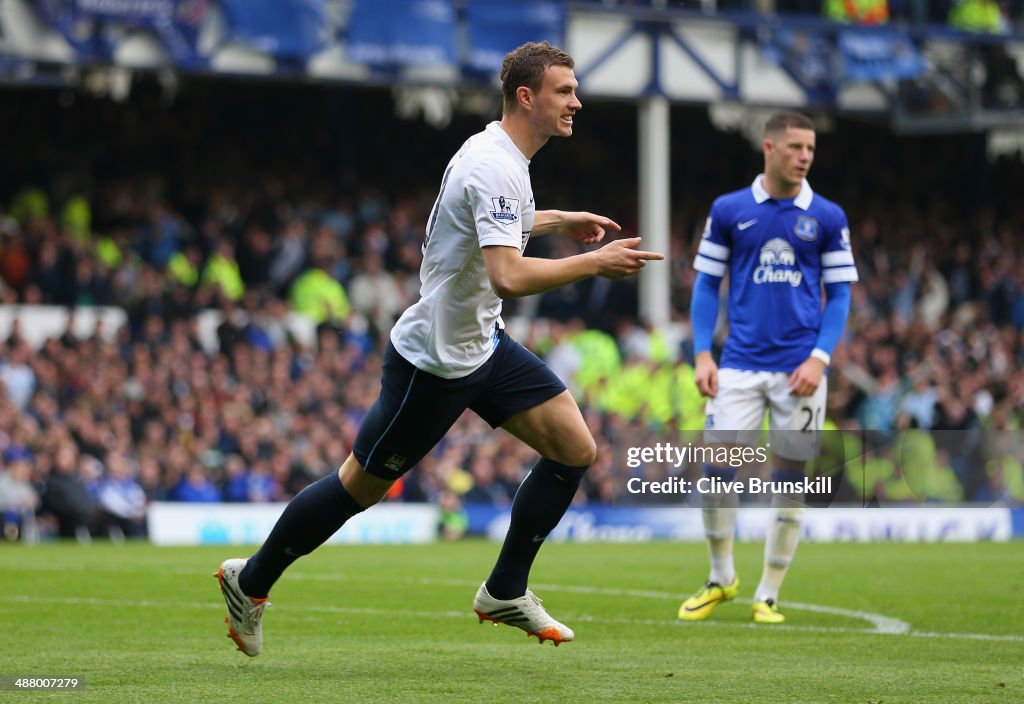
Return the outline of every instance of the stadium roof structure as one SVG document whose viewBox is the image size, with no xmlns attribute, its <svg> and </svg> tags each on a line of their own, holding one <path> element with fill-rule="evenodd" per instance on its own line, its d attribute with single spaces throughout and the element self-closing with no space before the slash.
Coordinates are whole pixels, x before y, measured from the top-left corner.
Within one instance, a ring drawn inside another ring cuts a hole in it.
<svg viewBox="0 0 1024 704">
<path fill-rule="evenodd" d="M 807 16 L 715 13 L 542 0 L 10 0 L 0 5 L 0 79 L 1 83 L 64 86 L 86 83 L 86 74 L 114 72 L 123 85 L 125 71 L 171 71 L 285 80 L 471 89 L 492 85 L 503 53 L 526 40 L 546 38 L 565 47 L 577 60 L 577 72 L 587 96 L 637 101 L 656 94 L 673 103 L 795 108 L 887 118 L 896 131 L 977 131 L 1024 124 L 1024 84 L 1011 85 L 1024 56 L 1024 35 L 972 35 L 940 26 L 850 27 Z M 1004 86 L 993 86 L 995 97 L 984 94 L 998 70 L 1004 75 Z"/>
</svg>

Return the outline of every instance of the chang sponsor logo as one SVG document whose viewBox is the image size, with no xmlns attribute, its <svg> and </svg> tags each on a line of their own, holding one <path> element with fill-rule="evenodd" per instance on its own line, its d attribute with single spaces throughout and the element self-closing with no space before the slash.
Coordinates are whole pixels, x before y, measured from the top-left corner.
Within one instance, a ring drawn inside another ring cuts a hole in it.
<svg viewBox="0 0 1024 704">
<path fill-rule="evenodd" d="M 776 283 L 787 283 L 794 287 L 798 287 L 802 282 L 802 272 L 796 267 L 795 252 L 789 243 L 781 238 L 772 238 L 762 247 L 759 257 L 759 266 L 753 271 L 753 280 L 755 284 Z"/>
</svg>

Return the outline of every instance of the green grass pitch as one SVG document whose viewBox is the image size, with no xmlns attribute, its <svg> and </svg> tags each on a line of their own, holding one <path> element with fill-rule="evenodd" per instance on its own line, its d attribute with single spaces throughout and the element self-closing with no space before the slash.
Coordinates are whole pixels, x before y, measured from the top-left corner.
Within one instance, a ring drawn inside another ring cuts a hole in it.
<svg viewBox="0 0 1024 704">
<path fill-rule="evenodd" d="M 720 606 L 707 622 L 683 624 L 674 619 L 680 599 L 699 586 L 707 571 L 705 548 L 700 544 L 549 544 L 534 567 L 533 586 L 553 614 L 576 629 L 576 641 L 555 649 L 506 626 L 479 625 L 469 605 L 497 552 L 497 544 L 473 541 L 425 546 L 325 547 L 297 563 L 275 588 L 264 622 L 265 652 L 255 660 L 243 656 L 225 636 L 224 606 L 212 575 L 222 558 L 249 554 L 249 549 L 91 545 L 0 546 L 0 675 L 84 676 L 87 689 L 73 692 L 0 692 L 0 701 L 129 702 L 572 702 L 817 703 L 1024 702 L 1024 544 L 803 544 L 782 593 L 785 626 L 754 626 L 749 619 L 749 603 L 760 572 L 761 544 L 739 544 L 736 558 L 743 586 L 738 601 Z"/>
</svg>

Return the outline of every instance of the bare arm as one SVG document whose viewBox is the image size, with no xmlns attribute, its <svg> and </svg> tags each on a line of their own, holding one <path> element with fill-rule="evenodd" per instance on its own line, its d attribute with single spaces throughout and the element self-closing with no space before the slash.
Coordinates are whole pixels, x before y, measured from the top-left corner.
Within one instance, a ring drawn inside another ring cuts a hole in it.
<svg viewBox="0 0 1024 704">
<path fill-rule="evenodd" d="M 559 230 L 562 222 L 563 211 L 553 210 L 538 211 L 535 214 L 533 226 L 531 230 L 531 236 L 537 236 L 551 233 Z"/>
<path fill-rule="evenodd" d="M 647 261 L 664 259 L 664 255 L 635 249 L 640 241 L 639 237 L 614 241 L 595 251 L 559 259 L 523 257 L 516 247 L 487 246 L 482 249 L 485 264 L 492 288 L 500 298 L 512 298 L 540 293 L 596 275 L 617 279 L 625 279 L 637 273 Z"/>
<path fill-rule="evenodd" d="M 560 232 L 577 241 L 587 244 L 594 244 L 600 242 L 608 229 L 619 232 L 622 226 L 609 218 L 584 211 L 575 212 L 552 210 L 536 211 L 531 235 L 540 235 L 556 232 Z"/>
</svg>

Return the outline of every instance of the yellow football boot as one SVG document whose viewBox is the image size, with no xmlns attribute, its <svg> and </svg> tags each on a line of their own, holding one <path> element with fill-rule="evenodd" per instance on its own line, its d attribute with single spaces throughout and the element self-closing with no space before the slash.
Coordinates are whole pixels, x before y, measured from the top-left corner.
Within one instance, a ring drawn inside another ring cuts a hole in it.
<svg viewBox="0 0 1024 704">
<path fill-rule="evenodd" d="M 779 612 L 777 603 L 771 599 L 755 601 L 752 606 L 752 615 L 754 622 L 761 624 L 782 624 L 785 620 L 785 616 Z"/>
<path fill-rule="evenodd" d="M 697 621 L 706 619 L 718 604 L 735 598 L 739 590 L 739 580 L 736 576 L 731 584 L 724 586 L 718 583 L 709 581 L 697 592 L 683 602 L 678 611 L 678 619 L 686 621 Z"/>
</svg>

